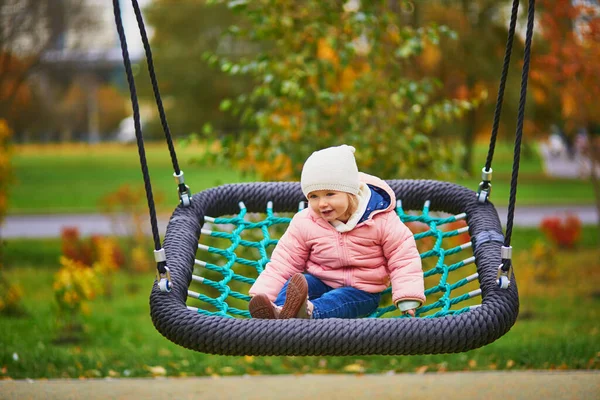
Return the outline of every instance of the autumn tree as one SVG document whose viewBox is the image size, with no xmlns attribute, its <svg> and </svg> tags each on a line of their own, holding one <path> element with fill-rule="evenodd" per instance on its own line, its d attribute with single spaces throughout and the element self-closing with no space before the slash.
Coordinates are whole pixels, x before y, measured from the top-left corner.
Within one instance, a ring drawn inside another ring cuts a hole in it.
<svg viewBox="0 0 600 400">
<path fill-rule="evenodd" d="M 459 138 L 466 149 L 460 163 L 465 172 L 472 172 L 475 161 L 481 169 L 484 159 L 473 160 L 476 140 L 482 138 L 489 140 L 506 44 L 511 7 L 510 2 L 491 0 L 462 0 L 453 2 L 442 1 L 414 2 L 416 25 L 421 24 L 425 21 L 433 21 L 446 25 L 458 34 L 459 40 L 453 41 L 445 40 L 438 46 L 428 48 L 418 60 L 418 68 L 426 70 L 428 74 L 439 79 L 443 83 L 442 96 L 464 99 L 479 99 L 479 106 L 469 110 L 464 118 L 443 127 L 445 133 Z M 512 137 L 516 125 L 522 61 L 523 39 L 517 35 L 513 43 L 513 54 L 505 92 L 499 132 L 499 137 Z M 533 115 L 528 109 L 528 117 Z"/>
<path fill-rule="evenodd" d="M 77 47 L 79 42 L 85 37 L 84 33 L 96 26 L 96 16 L 88 1 L 82 0 L 0 0 L 0 64 L 0 118 L 6 119 L 16 135 L 25 130 L 32 130 L 38 127 L 47 127 L 53 123 L 53 109 L 47 109 L 41 95 L 42 91 L 34 78 L 35 73 L 44 72 L 44 56 L 49 50 L 67 47 Z M 56 94 L 52 93 L 52 106 L 61 100 Z M 68 32 L 76 32 L 80 34 L 67 35 Z M 34 114 L 39 118 L 30 118 Z"/>
<path fill-rule="evenodd" d="M 221 103 L 221 109 L 240 116 L 245 128 L 236 136 L 225 136 L 224 145 L 228 157 L 243 169 L 255 172 L 263 179 L 290 179 L 298 177 L 303 161 L 314 150 L 336 144 L 348 143 L 358 148 L 357 159 L 363 169 L 386 178 L 447 176 L 455 168 L 457 149 L 432 134 L 438 126 L 460 117 L 473 105 L 467 100 L 440 98 L 434 99 L 440 88 L 436 81 L 424 75 L 412 76 L 410 67 L 426 45 L 437 46 L 441 37 L 454 35 L 448 28 L 434 24 L 415 28 L 406 23 L 404 2 L 316 1 L 292 2 L 266 0 L 258 2 L 234 1 L 214 1 L 220 4 L 226 4 L 244 17 L 244 25 L 229 26 L 228 35 L 235 41 L 255 43 L 260 52 L 253 57 L 225 57 L 215 52 L 206 55 L 207 61 L 232 76 L 245 75 L 252 77 L 254 86 L 251 91 Z"/>
<path fill-rule="evenodd" d="M 240 18 L 224 5 L 207 6 L 205 1 L 191 0 L 179 0 L 176 4 L 169 0 L 153 0 L 143 11 L 145 22 L 152 27 L 152 48 L 154 64 L 170 127 L 173 135 L 182 137 L 194 132 L 200 132 L 205 124 L 227 134 L 239 130 L 239 122 L 234 118 L 219 111 L 219 104 L 225 97 L 238 95 L 250 88 L 250 80 L 242 76 L 225 77 L 223 73 L 212 68 L 203 61 L 202 54 L 210 49 L 224 55 L 253 53 L 255 49 L 246 43 L 221 36 L 229 25 L 240 22 Z M 136 74 L 136 83 L 140 97 L 149 104 L 154 104 L 154 95 L 150 86 L 145 61 L 139 65 L 141 73 Z M 144 133 L 154 137 L 163 135 L 162 129 L 157 121 L 151 121 Z"/>
<path fill-rule="evenodd" d="M 544 39 L 544 44 L 534 53 L 532 69 L 533 92 L 535 101 L 541 106 L 552 110 L 556 119 L 549 123 L 558 123 L 568 136 L 574 137 L 577 131 L 583 128 L 591 135 L 586 151 L 591 161 L 591 178 L 596 196 L 596 205 L 600 217 L 600 184 L 594 166 L 600 167 L 600 133 L 597 128 L 600 124 L 600 114 L 597 110 L 597 102 L 600 97 L 600 75 L 597 68 L 600 63 L 600 5 L 591 2 L 564 0 L 540 0 L 539 22 L 541 35 Z"/>
</svg>

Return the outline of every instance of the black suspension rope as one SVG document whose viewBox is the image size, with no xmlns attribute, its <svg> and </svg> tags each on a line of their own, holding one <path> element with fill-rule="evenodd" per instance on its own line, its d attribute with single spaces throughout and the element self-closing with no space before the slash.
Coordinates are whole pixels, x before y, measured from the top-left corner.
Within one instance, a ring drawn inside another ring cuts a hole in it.
<svg viewBox="0 0 600 400">
<path fill-rule="evenodd" d="M 163 128 L 171 157 L 174 170 L 176 174 L 180 174 L 180 170 L 169 126 L 168 125 L 167 120 L 159 90 L 158 84 L 155 73 L 152 53 L 146 31 L 141 11 L 137 0 L 132 0 L 132 4 L 134 9 L 146 56 L 148 70 L 152 85 L 154 95 L 159 113 L 161 124 Z"/>
<path fill-rule="evenodd" d="M 490 171 L 494 153 L 499 125 L 500 118 L 502 110 L 505 87 L 506 85 L 512 50 L 513 43 L 519 5 L 519 0 L 513 0 L 510 23 L 503 64 L 502 73 L 497 96 L 497 100 L 494 115 L 493 124 L 489 148 L 485 165 L 485 170 Z M 489 181 L 484 181 L 483 189 L 487 189 L 489 186 Z"/>
<path fill-rule="evenodd" d="M 505 247 L 510 247 L 513 226 L 514 212 L 516 202 L 517 184 L 520 160 L 520 155 L 524 118 L 527 91 L 527 87 L 530 59 L 531 47 L 533 32 L 535 8 L 535 0 L 529 0 L 528 15 L 525 46 L 524 53 L 524 61 L 521 80 L 521 88 L 517 123 L 515 140 L 513 166 L 507 220 L 507 225 L 504 244 Z M 504 269 L 506 272 L 510 267 L 510 265 Z"/>
<path fill-rule="evenodd" d="M 135 131 L 141 167 L 144 181 L 147 200 L 149 209 L 152 232 L 156 251 L 162 248 L 158 231 L 158 227 L 155 206 L 153 198 L 152 190 L 145 152 L 140 120 L 139 106 L 137 98 L 136 89 L 128 51 L 127 44 L 122 21 L 119 0 L 113 0 L 113 5 L 115 20 L 121 44 L 122 54 L 130 92 L 134 119 Z M 166 271 L 164 262 L 159 262 L 157 266 L 159 273 L 164 274 Z"/>
</svg>

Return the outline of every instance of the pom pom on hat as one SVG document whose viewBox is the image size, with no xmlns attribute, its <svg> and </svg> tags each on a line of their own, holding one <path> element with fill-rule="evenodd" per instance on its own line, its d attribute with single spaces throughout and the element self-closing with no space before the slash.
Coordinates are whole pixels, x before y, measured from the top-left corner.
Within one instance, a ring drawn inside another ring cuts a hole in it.
<svg viewBox="0 0 600 400">
<path fill-rule="evenodd" d="M 304 164 L 301 176 L 301 185 L 304 195 L 307 196 L 310 192 L 318 190 L 332 190 L 345 192 L 357 195 L 360 188 L 360 184 L 357 165 L 354 155 L 355 149 L 353 146 L 345 145 L 340 146 L 332 147 L 313 152 Z"/>
</svg>

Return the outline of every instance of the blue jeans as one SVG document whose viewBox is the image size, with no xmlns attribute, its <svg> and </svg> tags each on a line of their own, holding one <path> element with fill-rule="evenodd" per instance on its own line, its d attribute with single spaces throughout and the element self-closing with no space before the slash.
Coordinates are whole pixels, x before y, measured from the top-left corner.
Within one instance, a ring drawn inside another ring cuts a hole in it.
<svg viewBox="0 0 600 400">
<path fill-rule="evenodd" d="M 368 316 L 376 310 L 380 301 L 381 293 L 370 293 L 351 287 L 332 288 L 325 284 L 319 279 L 309 274 L 304 274 L 308 284 L 308 289 L 309 299 L 314 306 L 312 317 L 313 319 L 334 318 L 356 318 Z M 276 305 L 281 306 L 285 303 L 287 288 L 289 283 L 289 279 L 282 288 L 275 301 Z"/>
</svg>

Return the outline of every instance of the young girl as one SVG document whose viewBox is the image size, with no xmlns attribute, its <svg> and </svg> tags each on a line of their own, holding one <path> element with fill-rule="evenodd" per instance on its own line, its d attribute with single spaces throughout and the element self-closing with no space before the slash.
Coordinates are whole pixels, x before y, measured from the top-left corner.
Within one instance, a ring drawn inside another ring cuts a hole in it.
<svg viewBox="0 0 600 400">
<path fill-rule="evenodd" d="M 252 317 L 265 319 L 310 318 L 355 318 L 367 316 L 375 311 L 380 301 L 381 293 L 391 283 L 394 302 L 402 312 L 415 316 L 415 311 L 425 300 L 422 265 L 413 235 L 394 212 L 396 201 L 394 192 L 382 179 L 358 172 L 352 146 L 343 145 L 314 152 L 305 162 L 301 176 L 301 186 L 310 206 L 296 214 L 274 250 L 270 261 L 249 291 L 252 298 L 248 307 Z"/>
</svg>

